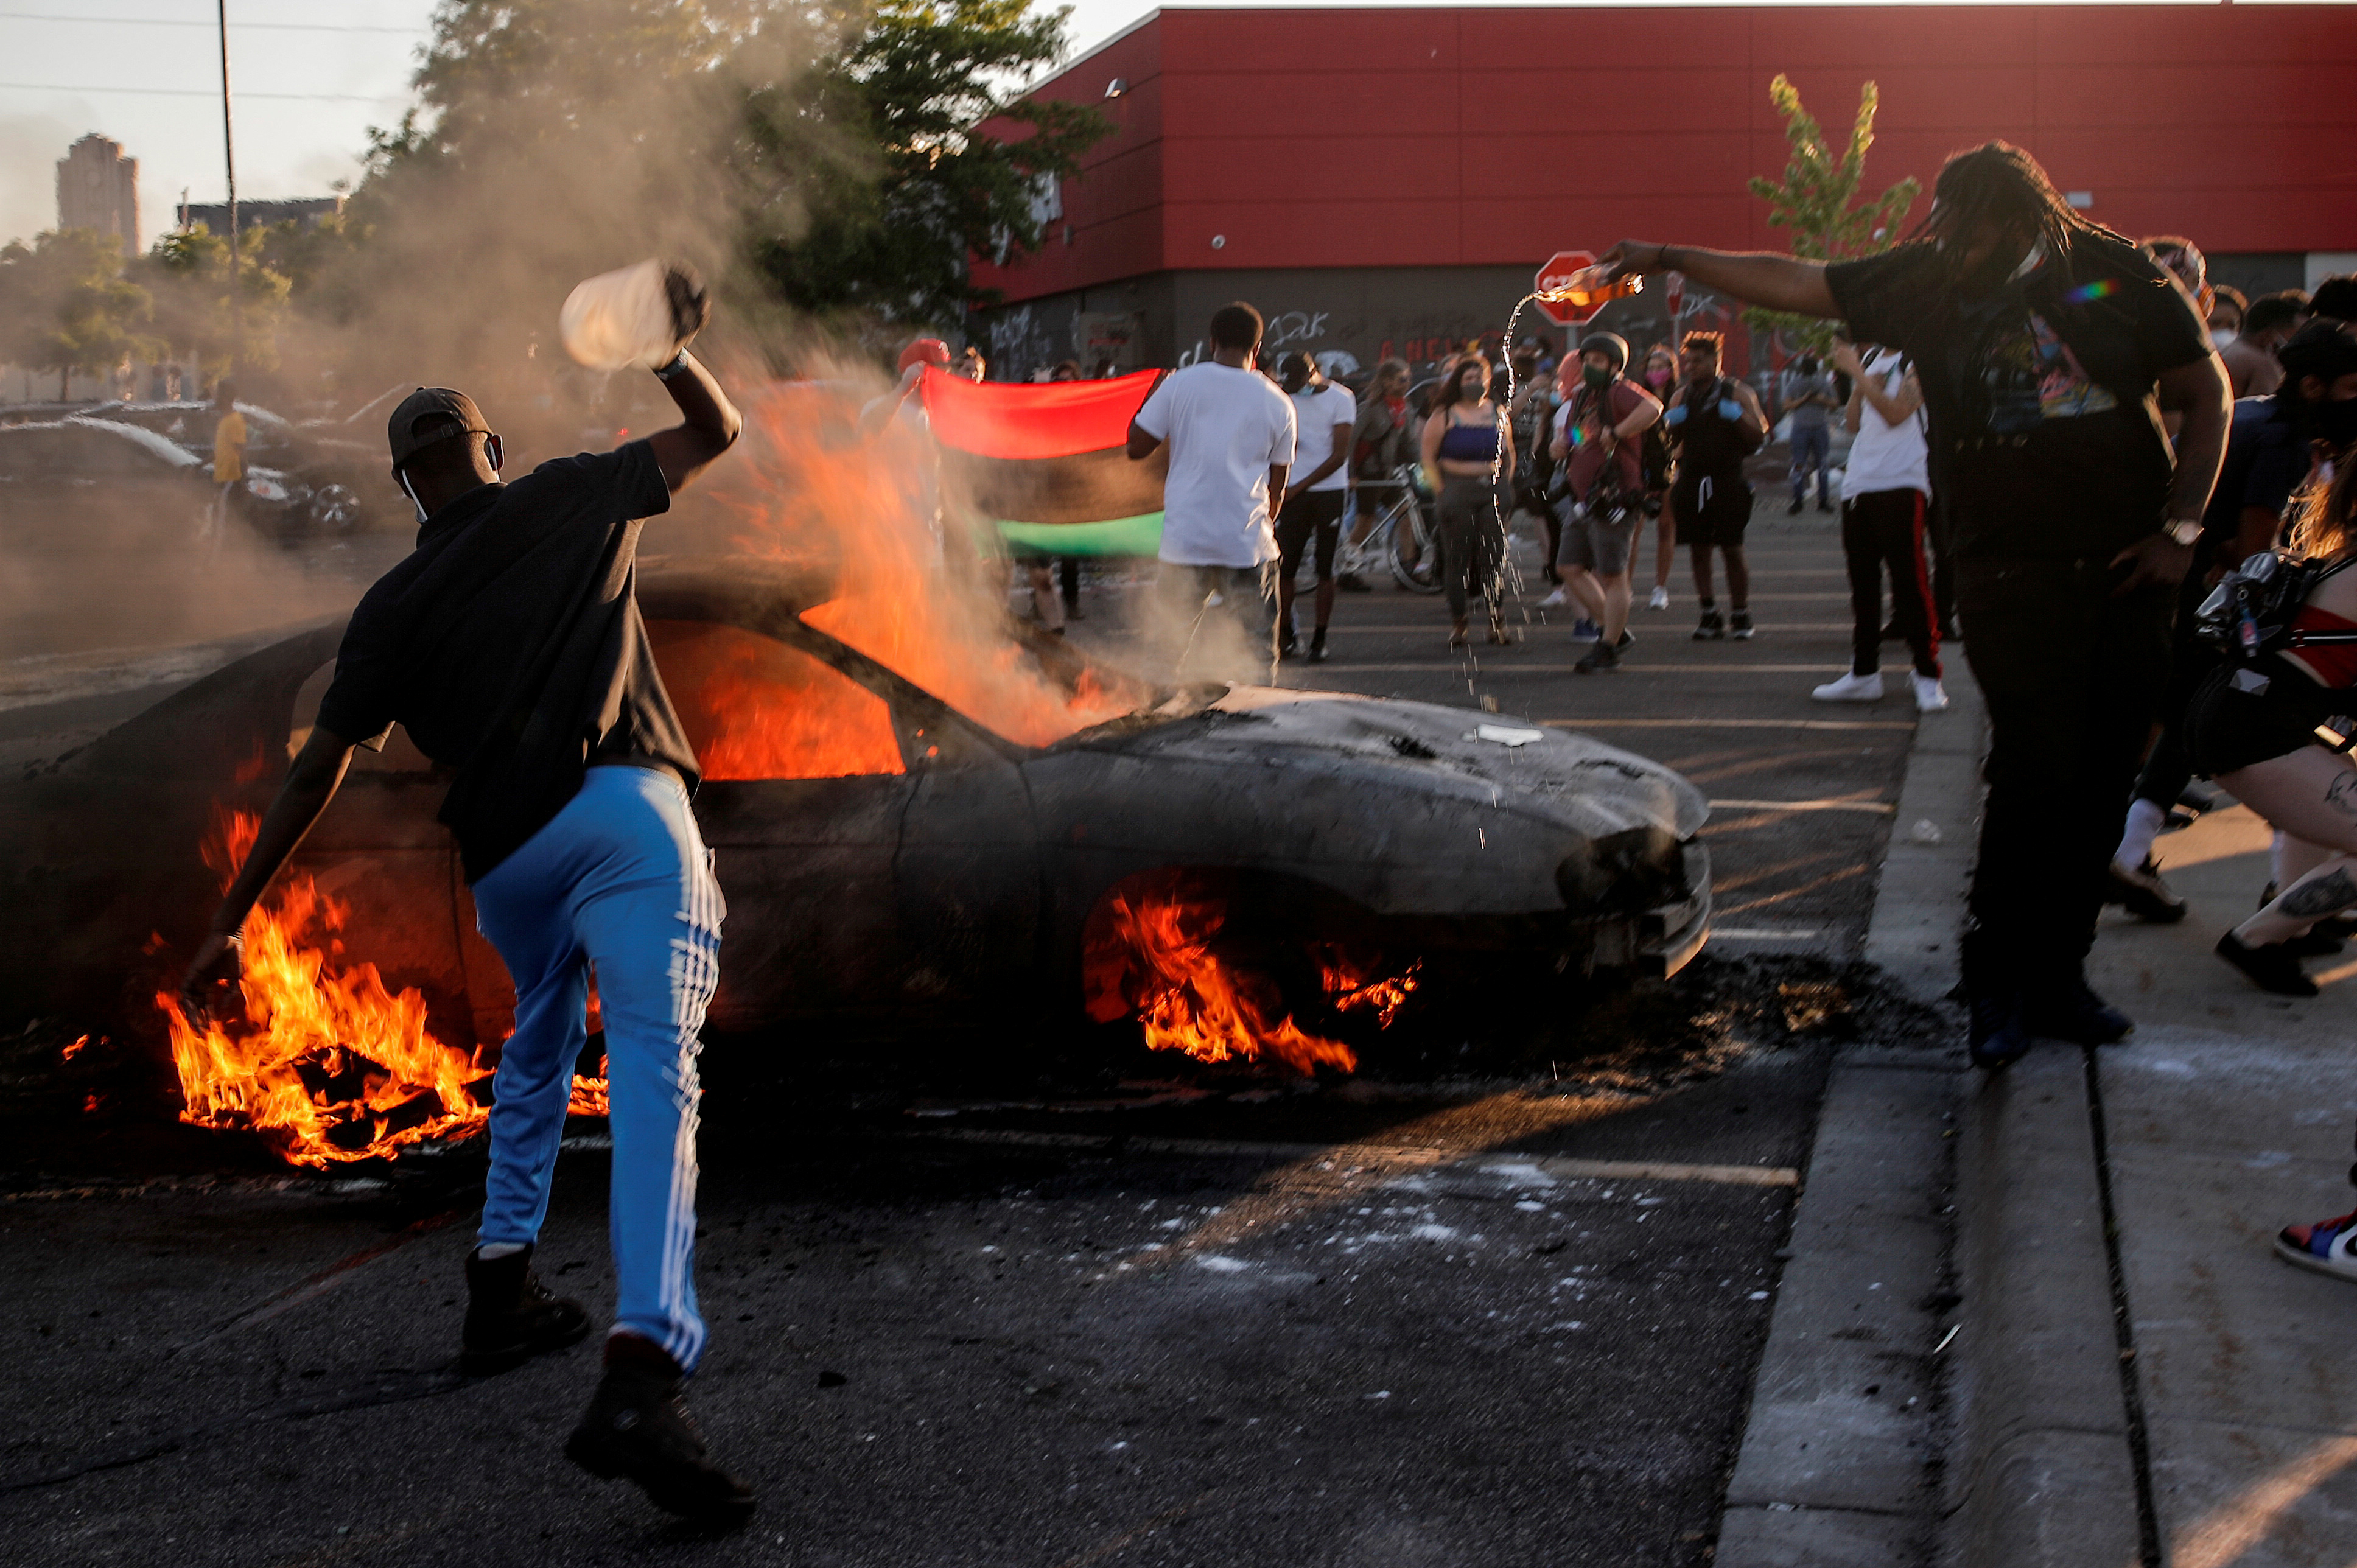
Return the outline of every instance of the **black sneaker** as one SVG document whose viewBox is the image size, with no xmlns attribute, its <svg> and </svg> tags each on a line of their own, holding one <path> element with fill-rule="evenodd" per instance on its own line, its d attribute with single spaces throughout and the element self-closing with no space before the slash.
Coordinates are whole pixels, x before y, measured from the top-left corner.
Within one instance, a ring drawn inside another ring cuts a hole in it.
<svg viewBox="0 0 2357 1568">
<path fill-rule="evenodd" d="M 1616 652 L 1624 652 L 1632 646 L 1635 640 L 1632 632 L 1624 628 L 1614 646 Z"/>
<path fill-rule="evenodd" d="M 1716 608 L 1703 611 L 1692 639 L 1699 641 L 1723 639 L 1727 634 L 1726 621 Z"/>
<path fill-rule="evenodd" d="M 2134 1028 L 2133 1020 L 2093 993 L 2083 977 L 2075 976 L 2025 993 L 2020 1010 L 2023 1027 L 2032 1036 L 2089 1046 L 2111 1045 L 2126 1037 Z"/>
<path fill-rule="evenodd" d="M 1308 661 L 1314 664 L 1326 662 L 1329 656 L 1325 629 L 1320 628 L 1314 634 L 1307 653 Z"/>
<path fill-rule="evenodd" d="M 1803 513 L 1804 503 L 1800 498 L 1793 499 L 1788 508 L 1788 515 L 1797 516 Z"/>
<path fill-rule="evenodd" d="M 2346 950 L 2347 943 L 2343 939 L 2330 933 L 2320 924 L 2303 935 L 2287 939 L 2278 945 L 2287 953 L 2297 959 L 2335 956 Z"/>
<path fill-rule="evenodd" d="M 2231 929 L 2221 938 L 2214 951 L 2243 972 L 2259 988 L 2276 994 L 2298 997 L 2314 997 L 2319 990 L 2300 968 L 2298 961 L 2282 944 L 2245 946 Z"/>
<path fill-rule="evenodd" d="M 1276 650 L 1276 657 L 1279 661 L 1290 661 L 1298 656 L 1297 639 L 1288 635 L 1278 642 Z"/>
<path fill-rule="evenodd" d="M 1728 623 L 1728 636 L 1735 639 L 1750 639 L 1755 636 L 1755 630 L 1752 617 L 1747 609 L 1738 609 L 1730 613 Z"/>
<path fill-rule="evenodd" d="M 755 1498 L 749 1487 L 711 1463 L 706 1444 L 681 1400 L 683 1375 L 675 1362 L 652 1343 L 635 1335 L 619 1334 L 608 1340 L 606 1372 L 587 1412 L 565 1444 L 565 1456 L 596 1477 L 628 1479 L 640 1486 L 659 1509 L 713 1529 L 732 1529 L 744 1523 L 755 1510 Z"/>
<path fill-rule="evenodd" d="M 508 1371 L 533 1356 L 578 1343 L 591 1327 L 588 1315 L 578 1303 L 554 1295 L 543 1286 L 530 1267 L 533 1248 L 489 1260 L 470 1253 L 464 1263 L 469 1298 L 462 1330 L 461 1371 L 469 1376 L 487 1377 Z"/>
<path fill-rule="evenodd" d="M 1620 668 L 1620 659 L 1617 650 L 1599 641 L 1573 666 L 1574 672 L 1584 674 L 1614 671 Z"/>
<path fill-rule="evenodd" d="M 2187 902 L 2171 889 L 2159 874 L 2155 861 L 2148 855 L 2133 870 L 2116 858 L 2108 864 L 2104 902 L 2120 906 L 2136 918 L 2147 923 L 2167 924 L 2181 920 L 2187 913 Z"/>
<path fill-rule="evenodd" d="M 2011 993 L 1970 995 L 1969 1000 L 1968 1048 L 1972 1065 L 1991 1071 L 2001 1069 L 2029 1052 L 2035 1038 L 2025 1026 L 2019 997 Z"/>
</svg>

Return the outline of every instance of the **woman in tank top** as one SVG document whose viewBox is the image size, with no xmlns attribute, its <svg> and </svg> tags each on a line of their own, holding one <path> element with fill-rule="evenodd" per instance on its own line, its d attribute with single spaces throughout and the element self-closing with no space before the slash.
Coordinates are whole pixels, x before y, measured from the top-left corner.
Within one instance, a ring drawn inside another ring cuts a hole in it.
<svg viewBox="0 0 2357 1568">
<path fill-rule="evenodd" d="M 1502 559 L 1505 507 L 1500 481 L 1515 466 L 1512 433 L 1503 411 L 1489 399 L 1490 368 L 1480 356 L 1467 356 L 1448 370 L 1434 397 L 1422 438 L 1421 457 L 1426 479 L 1437 494 L 1443 583 L 1453 620 L 1449 647 L 1469 643 L 1469 584 L 1478 583 L 1487 607 L 1490 642 L 1507 642 L 1500 604 L 1499 564 Z"/>
</svg>

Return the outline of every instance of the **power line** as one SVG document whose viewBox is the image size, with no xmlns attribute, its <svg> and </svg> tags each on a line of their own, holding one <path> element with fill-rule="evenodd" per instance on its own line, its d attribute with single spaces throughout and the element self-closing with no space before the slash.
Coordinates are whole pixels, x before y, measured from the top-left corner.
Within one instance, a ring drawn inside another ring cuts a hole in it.
<svg viewBox="0 0 2357 1568">
<path fill-rule="evenodd" d="M 196 27 L 215 31 L 216 23 L 203 20 L 72 16 L 44 13 L 0 12 L 0 19 L 84 24 Z M 415 38 L 431 32 L 431 22 L 409 28 L 359 24 L 355 25 L 246 21 L 232 21 L 228 25 L 234 29 L 391 34 Z"/>
<path fill-rule="evenodd" d="M 126 94 L 130 95 L 220 97 L 219 90 L 88 86 L 0 82 L 0 91 L 21 91 L 41 92 Z M 239 98 L 286 101 L 388 102 L 404 102 L 408 94 L 369 95 L 240 91 Z"/>
</svg>

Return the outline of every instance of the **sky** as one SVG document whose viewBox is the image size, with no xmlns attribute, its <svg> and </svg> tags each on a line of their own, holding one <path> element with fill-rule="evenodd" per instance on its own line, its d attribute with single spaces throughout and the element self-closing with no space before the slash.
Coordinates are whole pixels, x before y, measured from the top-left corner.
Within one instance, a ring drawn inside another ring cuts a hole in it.
<svg viewBox="0 0 2357 1568">
<path fill-rule="evenodd" d="M 194 202 L 219 202 L 225 195 L 215 0 L 0 0 L 0 242 L 55 226 L 55 165 L 73 140 L 91 131 L 112 137 L 139 162 L 142 244 L 170 227 L 184 188 Z M 371 126 L 391 126 L 411 101 L 408 83 L 427 33 L 434 0 L 227 0 L 241 199 L 328 196 L 336 180 L 356 181 Z M 1154 9 L 1150 0 L 1074 0 L 1069 32 L 1073 53 L 1087 49 Z M 1449 0 L 1290 0 L 1291 4 L 1431 5 Z"/>
</svg>

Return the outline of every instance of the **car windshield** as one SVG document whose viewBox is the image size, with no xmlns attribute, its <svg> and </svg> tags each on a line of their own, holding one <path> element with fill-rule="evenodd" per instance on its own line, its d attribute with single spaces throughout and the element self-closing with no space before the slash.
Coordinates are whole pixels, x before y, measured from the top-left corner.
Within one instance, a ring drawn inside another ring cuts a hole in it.
<svg viewBox="0 0 2357 1568">
<path fill-rule="evenodd" d="M 802 614 L 805 624 L 872 659 L 1004 738 L 1035 748 L 1051 746 L 1086 729 L 1136 717 L 1174 718 L 1173 700 L 1195 690 L 1162 688 L 1091 660 L 1076 649 L 1037 650 L 981 624 L 963 625 L 952 616 L 908 613 L 907 607 L 864 597 L 841 597 L 820 604 Z M 1190 712 L 1210 699 L 1198 694 L 1182 704 Z"/>
</svg>

